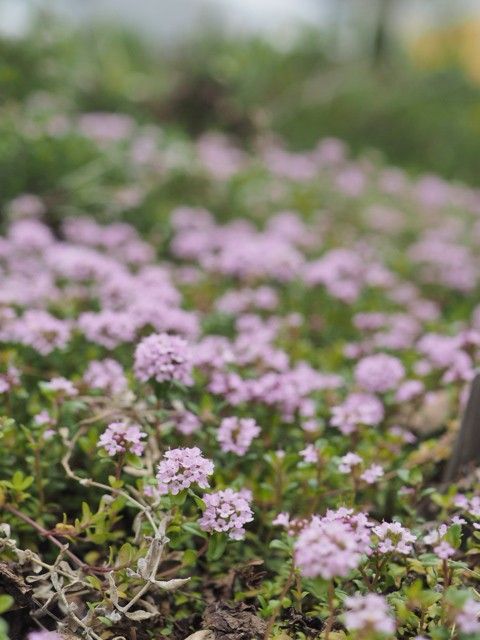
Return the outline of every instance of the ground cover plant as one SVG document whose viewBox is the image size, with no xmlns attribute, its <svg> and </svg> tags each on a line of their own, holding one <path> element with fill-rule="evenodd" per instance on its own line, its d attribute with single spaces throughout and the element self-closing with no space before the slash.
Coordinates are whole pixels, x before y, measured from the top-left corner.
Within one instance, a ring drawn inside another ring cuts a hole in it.
<svg viewBox="0 0 480 640">
<path fill-rule="evenodd" d="M 249 151 L 213 130 L 193 140 L 181 130 L 132 113 L 80 110 L 53 89 L 4 107 L 0 159 L 4 168 L 2 234 L 0 241 L 0 445 L 0 604 L 3 638 L 116 640 L 183 639 L 196 632 L 195 640 L 270 638 L 466 640 L 480 637 L 479 553 L 480 503 L 478 470 L 469 466 L 452 482 L 442 481 L 476 370 L 480 343 L 479 268 L 480 192 L 430 174 L 415 179 L 367 154 L 353 160 L 346 144 L 335 138 L 321 139 L 307 152 L 292 153 L 281 139 L 267 133 L 253 137 Z"/>
<path fill-rule="evenodd" d="M 89 638 L 182 638 L 200 629 L 212 629 L 215 637 L 467 638 L 480 632 L 476 563 L 479 551 L 477 475 L 466 471 L 459 484 L 441 485 L 441 475 L 475 369 L 480 333 L 477 299 L 479 193 L 430 175 L 414 182 L 398 169 L 375 165 L 366 158 L 351 162 L 345 145 L 333 138 L 320 141 L 313 152 L 292 155 L 276 140 L 260 140 L 256 154 L 248 155 L 219 134 L 206 134 L 195 143 L 165 138 L 161 131 L 119 114 L 89 113 L 70 119 L 57 114 L 35 120 L 35 136 L 61 145 L 74 140 L 94 154 L 95 181 L 63 176 L 63 198 L 51 208 L 36 194 L 21 193 L 5 207 L 9 219 L 1 244 L 2 284 L 1 552 L 6 622 L 15 638 L 38 625 L 32 639 L 66 631 Z M 158 213 L 155 202 L 177 182 L 178 204 L 172 211 Z M 79 213 L 92 194 L 103 206 L 102 223 Z M 198 185 L 198 206 L 183 206 L 178 185 Z M 133 225 L 137 211 L 142 236 Z"/>
</svg>

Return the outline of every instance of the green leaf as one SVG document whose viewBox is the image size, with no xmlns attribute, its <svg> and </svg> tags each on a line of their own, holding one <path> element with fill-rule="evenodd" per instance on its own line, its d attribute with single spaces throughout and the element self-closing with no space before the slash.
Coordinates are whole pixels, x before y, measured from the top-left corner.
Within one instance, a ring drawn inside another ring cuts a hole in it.
<svg viewBox="0 0 480 640">
<path fill-rule="evenodd" d="M 459 548 L 461 544 L 462 534 L 462 528 L 460 524 L 454 524 L 449 528 L 445 537 L 447 541 L 451 546 L 455 548 Z"/>
<path fill-rule="evenodd" d="M 117 563 L 116 561 L 117 566 L 130 566 L 132 562 L 134 555 L 134 549 L 130 543 L 124 543 L 120 549 L 117 556 Z"/>
<path fill-rule="evenodd" d="M 182 491 L 176 495 L 170 495 L 171 503 L 174 505 L 178 506 L 182 506 L 183 505 L 185 501 L 187 496 L 187 492 L 186 491 Z"/>
<path fill-rule="evenodd" d="M 0 640 L 10 640 L 8 634 L 8 626 L 5 620 L 3 618 L 1 619 L 0 620 Z"/>
<path fill-rule="evenodd" d="M 204 501 L 192 491 L 190 490 L 189 489 L 188 493 L 193 499 L 195 503 L 202 511 L 206 509 L 206 505 Z"/>
<path fill-rule="evenodd" d="M 184 551 L 183 556 L 183 563 L 187 566 L 192 566 L 196 564 L 197 558 L 197 554 L 195 550 L 192 549 L 188 549 Z"/>
<path fill-rule="evenodd" d="M 227 536 L 224 534 L 213 534 L 209 542 L 209 545 L 207 553 L 207 558 L 213 561 L 217 560 L 221 558 L 226 548 L 227 544 Z"/>
<path fill-rule="evenodd" d="M 290 548 L 288 544 L 282 540 L 272 540 L 269 545 L 270 548 L 275 549 L 281 550 L 286 552 L 290 552 Z"/>
<path fill-rule="evenodd" d="M 0 594 L 0 614 L 4 613 L 10 609 L 14 602 L 14 598 L 11 596 L 6 594 L 2 594 L 1 596 Z"/>
<path fill-rule="evenodd" d="M 19 492 L 23 491 L 33 484 L 34 478 L 31 476 L 25 476 L 22 471 L 16 471 L 12 477 L 11 483 L 14 490 Z"/>
<path fill-rule="evenodd" d="M 193 535 L 198 536 L 203 538 L 207 538 L 207 533 L 201 530 L 198 524 L 190 522 L 186 522 L 182 524 L 182 529 L 187 532 Z"/>
</svg>

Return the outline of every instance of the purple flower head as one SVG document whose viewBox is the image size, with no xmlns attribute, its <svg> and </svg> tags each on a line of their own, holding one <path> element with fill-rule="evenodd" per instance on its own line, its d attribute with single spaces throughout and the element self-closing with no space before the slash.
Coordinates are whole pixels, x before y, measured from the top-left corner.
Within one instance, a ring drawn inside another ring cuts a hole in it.
<svg viewBox="0 0 480 640">
<path fill-rule="evenodd" d="M 193 384 L 191 354 L 187 343 L 183 338 L 163 333 L 161 334 L 153 334 L 143 339 L 137 346 L 135 352 L 134 370 L 137 379 L 143 382 L 153 379 L 160 383 L 174 380 L 186 385 Z"/>
<path fill-rule="evenodd" d="M 7 208 L 12 217 L 17 218 L 40 218 L 46 212 L 46 208 L 42 200 L 37 195 L 28 193 L 23 193 L 7 203 Z"/>
<path fill-rule="evenodd" d="M 44 356 L 49 354 L 56 349 L 61 349 L 65 348 L 70 338 L 71 330 L 68 321 L 58 319 L 47 312 L 42 310 L 30 309 L 25 312 L 22 317 L 18 319 L 12 327 L 11 340 L 31 347 Z"/>
<path fill-rule="evenodd" d="M 206 508 L 199 522 L 200 529 L 210 532 L 226 532 L 231 539 L 238 540 L 242 539 L 245 534 L 244 524 L 253 521 L 253 513 L 250 506 L 251 496 L 251 492 L 243 491 L 237 492 L 229 489 L 206 495 L 203 498 L 206 504 Z"/>
<path fill-rule="evenodd" d="M 395 400 L 400 403 L 408 402 L 417 397 L 421 395 L 424 391 L 424 385 L 420 380 L 405 380 L 399 387 L 395 395 Z"/>
<path fill-rule="evenodd" d="M 84 381 L 91 389 L 98 389 L 113 395 L 117 395 L 123 392 L 127 387 L 127 380 L 125 376 L 123 368 L 117 361 L 109 358 L 100 361 L 96 360 L 91 361 L 84 375 Z"/>
<path fill-rule="evenodd" d="M 176 429 L 182 434 L 187 436 L 192 434 L 200 430 L 202 425 L 200 420 L 197 415 L 187 410 L 183 409 L 176 412 L 173 416 L 174 424 Z"/>
<path fill-rule="evenodd" d="M 42 410 L 34 416 L 34 422 L 37 426 L 41 426 L 50 425 L 54 423 L 54 421 L 52 417 L 48 412 L 46 409 Z"/>
<path fill-rule="evenodd" d="M 443 541 L 436 545 L 433 549 L 434 553 L 442 560 L 446 560 L 455 554 L 455 550 L 447 541 Z"/>
<path fill-rule="evenodd" d="M 430 545 L 438 544 L 444 537 L 448 533 L 448 528 L 446 524 L 441 524 L 438 528 L 431 531 L 426 535 L 424 536 L 424 540 L 425 544 Z"/>
<path fill-rule="evenodd" d="M 317 463 L 318 461 L 320 450 L 314 445 L 309 443 L 304 449 L 299 452 L 305 463 Z"/>
<path fill-rule="evenodd" d="M 0 393 L 5 393 L 9 391 L 14 387 L 20 385 L 20 371 L 14 366 L 10 365 L 7 370 L 6 374 L 0 374 Z"/>
<path fill-rule="evenodd" d="M 131 452 L 136 455 L 141 456 L 144 450 L 145 444 L 142 440 L 147 434 L 141 431 L 141 428 L 137 425 L 129 425 L 124 422 L 114 422 L 109 424 L 106 430 L 99 439 L 98 446 L 106 449 L 109 455 L 113 456 L 119 453 Z"/>
<path fill-rule="evenodd" d="M 368 521 L 363 514 L 353 514 L 350 510 L 340 509 L 336 512 L 329 511 L 323 518 L 314 516 L 309 524 L 301 532 L 295 544 L 295 562 L 304 576 L 309 577 L 320 577 L 327 579 L 346 576 L 359 565 L 362 555 L 369 552 L 369 538 Z"/>
<path fill-rule="evenodd" d="M 380 352 L 379 354 L 368 356 L 359 361 L 355 368 L 355 379 L 358 385 L 363 389 L 370 392 L 377 392 L 382 393 L 390 390 L 396 387 L 405 376 L 405 371 L 403 366 L 399 359 Z"/>
<path fill-rule="evenodd" d="M 378 633 L 392 635 L 395 630 L 395 622 L 389 609 L 386 600 L 383 596 L 372 593 L 365 595 L 357 595 L 346 598 L 345 602 L 347 609 L 345 616 L 345 624 L 348 630 L 353 630 L 361 632 L 365 634 L 373 634 Z"/>
<path fill-rule="evenodd" d="M 351 472 L 352 468 L 358 466 L 363 462 L 362 458 L 353 452 L 349 452 L 340 458 L 340 462 L 338 468 L 341 473 L 348 474 Z"/>
<path fill-rule="evenodd" d="M 61 636 L 57 632 L 51 631 L 42 630 L 40 631 L 34 631 L 29 633 L 27 640 L 61 640 Z"/>
<path fill-rule="evenodd" d="M 372 528 L 372 530 L 377 538 L 377 548 L 380 553 L 390 553 L 395 552 L 405 555 L 409 555 L 413 550 L 413 544 L 416 540 L 416 536 L 398 522 L 385 522 Z"/>
<path fill-rule="evenodd" d="M 260 434 L 260 429 L 254 419 L 248 418 L 227 417 L 222 420 L 217 435 L 217 439 L 220 444 L 222 451 L 227 452 L 232 452 L 238 455 L 244 455 L 249 448 L 254 438 Z"/>
<path fill-rule="evenodd" d="M 457 613 L 455 621 L 460 632 L 467 634 L 475 634 L 480 632 L 480 602 L 473 600 L 473 598 L 469 598 L 463 605 L 459 612 Z"/>
<path fill-rule="evenodd" d="M 16 221 L 10 226 L 8 234 L 10 239 L 17 248 L 26 251 L 40 251 L 54 242 L 52 233 L 48 226 L 35 219 L 21 219 Z"/>
<path fill-rule="evenodd" d="M 85 336 L 89 341 L 100 345 L 108 349 L 114 349 L 121 344 L 130 342 L 134 340 L 136 327 L 133 315 L 127 312 L 119 312 L 106 309 L 98 313 L 86 312 L 81 315 L 78 321 L 78 326 Z"/>
<path fill-rule="evenodd" d="M 209 488 L 209 482 L 208 478 L 213 472 L 214 466 L 212 461 L 203 457 L 201 450 L 197 447 L 190 448 L 178 448 L 166 451 L 157 469 L 157 477 L 160 494 L 164 495 L 170 493 L 175 495 L 195 484 L 204 489 Z"/>
<path fill-rule="evenodd" d="M 373 464 L 366 469 L 359 477 L 368 484 L 373 484 L 384 475 L 384 468 L 377 464 Z"/>
<path fill-rule="evenodd" d="M 384 419 L 384 408 L 382 402 L 374 395 L 363 393 L 351 393 L 342 404 L 333 407 L 332 412 L 331 425 L 337 427 L 345 436 L 356 431 L 358 425 L 376 426 Z"/>
<path fill-rule="evenodd" d="M 44 388 L 59 395 L 69 397 L 73 397 L 78 395 L 78 391 L 75 387 L 71 381 L 63 377 L 52 378 L 49 382 L 44 383 Z"/>
</svg>

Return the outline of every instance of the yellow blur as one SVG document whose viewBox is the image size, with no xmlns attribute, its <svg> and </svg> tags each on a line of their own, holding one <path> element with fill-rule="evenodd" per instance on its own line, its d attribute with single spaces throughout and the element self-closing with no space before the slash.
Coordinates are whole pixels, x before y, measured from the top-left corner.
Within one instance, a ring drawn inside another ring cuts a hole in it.
<svg viewBox="0 0 480 640">
<path fill-rule="evenodd" d="M 459 66 L 471 80 L 480 83 L 480 20 L 469 20 L 454 25 L 426 33 L 416 39 L 408 48 L 415 64 L 420 67 L 427 69 L 432 69 L 450 66 Z"/>
</svg>

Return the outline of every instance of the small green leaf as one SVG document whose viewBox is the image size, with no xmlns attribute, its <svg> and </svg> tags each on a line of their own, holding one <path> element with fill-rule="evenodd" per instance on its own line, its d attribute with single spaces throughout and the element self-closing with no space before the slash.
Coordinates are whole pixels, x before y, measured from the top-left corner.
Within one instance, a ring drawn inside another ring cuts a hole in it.
<svg viewBox="0 0 480 640">
<path fill-rule="evenodd" d="M 214 534 L 209 541 L 209 545 L 207 553 L 207 558 L 213 561 L 217 560 L 221 558 L 226 548 L 227 544 L 227 536 L 224 534 Z"/>
<path fill-rule="evenodd" d="M 14 602 L 14 598 L 11 596 L 6 594 L 2 594 L 1 596 L 0 594 L 0 614 L 4 613 L 10 609 Z"/>
</svg>

